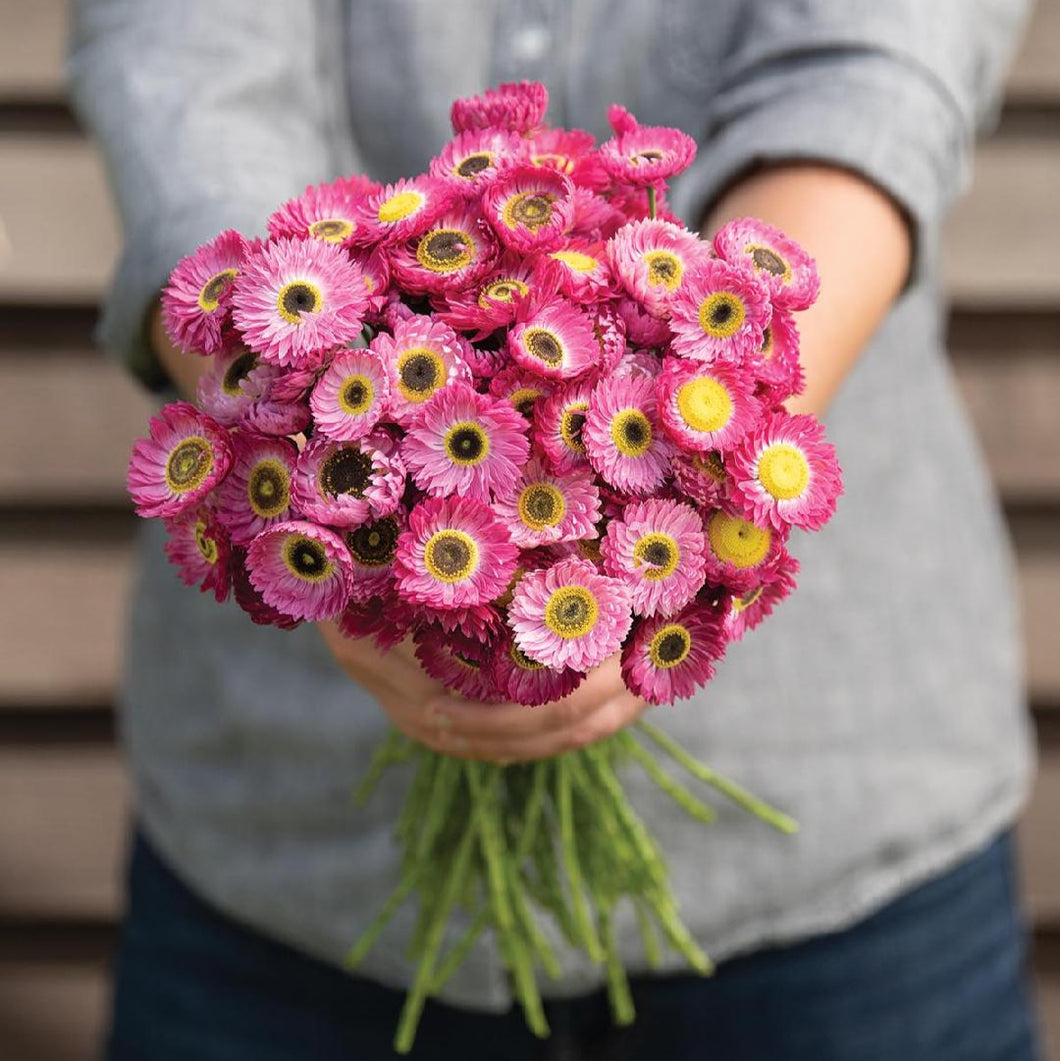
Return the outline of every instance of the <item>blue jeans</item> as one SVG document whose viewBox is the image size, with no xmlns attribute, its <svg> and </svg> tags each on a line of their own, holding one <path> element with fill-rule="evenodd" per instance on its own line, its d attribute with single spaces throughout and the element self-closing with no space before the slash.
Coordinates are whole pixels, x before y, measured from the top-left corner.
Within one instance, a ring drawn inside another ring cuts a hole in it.
<svg viewBox="0 0 1060 1061">
<path fill-rule="evenodd" d="M 518 1010 L 495 1016 L 429 1003 L 411 1057 L 427 1061 L 476 1061 L 598 1058 L 613 1061 L 1032 1061 L 1040 1056 L 1023 967 L 1025 942 L 1014 886 L 1012 840 L 1007 833 L 955 869 L 917 888 L 850 929 L 724 962 L 712 978 L 677 976 L 636 979 L 633 985 L 638 1017 L 632 1029 L 613 1029 L 603 993 L 547 1004 L 553 1038 L 541 1043 L 528 1034 Z M 113 1021 L 107 1055 L 110 1061 L 373 1061 L 395 1057 L 390 1045 L 403 994 L 336 970 L 243 927 L 205 904 L 177 880 L 141 836 L 136 838 L 131 857 L 129 907 L 117 960 Z"/>
</svg>

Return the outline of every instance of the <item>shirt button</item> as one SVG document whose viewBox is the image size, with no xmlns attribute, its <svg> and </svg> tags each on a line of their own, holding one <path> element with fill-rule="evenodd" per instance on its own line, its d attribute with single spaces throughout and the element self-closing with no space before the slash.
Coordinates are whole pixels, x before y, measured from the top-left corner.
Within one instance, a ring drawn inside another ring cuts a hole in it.
<svg viewBox="0 0 1060 1061">
<path fill-rule="evenodd" d="M 528 26 L 514 34 L 511 43 L 512 52 L 517 59 L 526 62 L 535 62 L 543 57 L 550 43 L 551 34 L 544 26 Z"/>
</svg>

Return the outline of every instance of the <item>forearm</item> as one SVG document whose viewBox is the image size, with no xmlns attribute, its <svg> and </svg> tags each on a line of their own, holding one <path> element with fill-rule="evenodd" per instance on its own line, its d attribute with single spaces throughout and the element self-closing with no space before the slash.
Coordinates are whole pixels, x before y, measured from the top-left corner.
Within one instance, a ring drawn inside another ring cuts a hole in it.
<svg viewBox="0 0 1060 1061">
<path fill-rule="evenodd" d="M 790 412 L 821 414 L 902 288 L 911 260 L 911 240 L 906 220 L 891 198 L 861 177 L 823 164 L 782 165 L 755 173 L 733 186 L 715 205 L 704 225 L 703 234 L 708 237 L 727 220 L 744 216 L 754 216 L 776 226 L 798 242 L 816 259 L 821 279 L 820 297 L 810 309 L 798 315 L 802 363 L 806 378 L 806 392 L 786 402 Z"/>
</svg>

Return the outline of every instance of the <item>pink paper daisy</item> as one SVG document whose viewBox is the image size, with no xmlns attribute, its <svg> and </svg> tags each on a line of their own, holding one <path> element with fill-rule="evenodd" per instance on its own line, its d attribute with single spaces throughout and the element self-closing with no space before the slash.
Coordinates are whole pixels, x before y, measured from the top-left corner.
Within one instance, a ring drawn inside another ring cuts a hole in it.
<svg viewBox="0 0 1060 1061">
<path fill-rule="evenodd" d="M 745 594 L 772 575 L 787 554 L 783 544 L 784 535 L 767 527 L 763 527 L 725 508 L 719 508 L 705 516 L 707 547 L 704 553 L 708 582 L 714 585 L 723 585 L 735 594 Z"/>
<path fill-rule="evenodd" d="M 460 196 L 477 197 L 504 171 L 519 163 L 526 156 L 526 145 L 519 136 L 496 128 L 464 131 L 448 142 L 442 150 L 430 163 L 429 172 L 433 176 L 447 181 Z"/>
<path fill-rule="evenodd" d="M 389 301 L 390 289 L 390 271 L 385 249 L 379 247 L 369 250 L 362 247 L 351 252 L 351 259 L 361 271 L 368 298 L 366 319 L 373 323 L 379 322 L 382 318 Z"/>
<path fill-rule="evenodd" d="M 355 241 L 362 245 L 373 246 L 379 244 L 391 246 L 403 243 L 427 231 L 436 220 L 449 209 L 456 196 L 448 182 L 428 175 L 421 175 L 410 179 L 401 179 L 392 184 L 388 184 L 368 194 L 359 206 Z"/>
<path fill-rule="evenodd" d="M 470 701 L 490 702 L 498 699 L 489 663 L 492 647 L 460 633 L 450 633 L 433 624 L 417 630 L 414 635 L 416 656 L 427 675 Z"/>
<path fill-rule="evenodd" d="M 756 357 L 748 363 L 753 370 L 766 405 L 779 405 L 795 394 L 803 393 L 804 385 L 804 376 L 799 360 L 799 335 L 793 315 L 789 312 L 774 306 L 770 323 L 764 331 L 763 342 Z"/>
<path fill-rule="evenodd" d="M 318 362 L 328 349 L 350 342 L 359 335 L 368 300 L 362 274 L 342 247 L 327 242 L 280 239 L 246 258 L 233 290 L 233 320 L 241 331 L 246 344 L 258 352 L 264 361 L 284 366 L 307 367 Z"/>
<path fill-rule="evenodd" d="M 416 626 L 416 616 L 412 608 L 395 593 L 391 592 L 362 602 L 352 600 L 339 619 L 340 631 L 347 637 L 354 639 L 370 637 L 381 653 L 385 654 L 405 639 Z"/>
<path fill-rule="evenodd" d="M 649 313 L 661 319 L 668 317 L 671 300 L 682 287 L 687 272 L 698 263 L 710 258 L 710 249 L 699 238 L 682 227 L 665 221 L 648 219 L 625 224 L 613 235 L 606 246 L 610 262 L 625 291 Z"/>
<path fill-rule="evenodd" d="M 825 440 L 823 426 L 812 415 L 793 415 L 779 410 L 767 416 L 733 452 L 731 463 L 734 496 L 743 502 L 752 518 L 759 523 L 768 523 L 778 530 L 791 525 L 808 530 L 818 530 L 831 518 L 842 490 L 842 476 L 833 446 Z"/>
<path fill-rule="evenodd" d="M 474 207 L 462 202 L 439 217 L 416 239 L 395 247 L 390 252 L 390 265 L 395 279 L 404 291 L 414 294 L 447 294 L 471 287 L 491 270 L 499 253 L 499 248 L 488 226 Z"/>
<path fill-rule="evenodd" d="M 455 329 L 475 333 L 473 339 L 480 340 L 512 322 L 522 301 L 532 299 L 537 303 L 550 302 L 560 287 L 559 270 L 546 260 L 527 258 L 509 252 L 503 254 L 489 274 L 468 290 L 449 293 L 438 315 Z"/>
<path fill-rule="evenodd" d="M 498 496 L 494 506 L 495 513 L 509 530 L 512 540 L 523 549 L 554 542 L 578 539 L 593 535 L 595 526 L 600 517 L 599 495 L 589 470 L 580 468 L 564 474 L 549 472 L 537 458 L 527 463 L 518 482 L 510 493 Z"/>
<path fill-rule="evenodd" d="M 369 349 L 340 350 L 314 387 L 310 401 L 315 427 L 322 435 L 337 441 L 353 441 L 368 434 L 387 411 L 389 396 L 389 375 L 380 355 Z"/>
<path fill-rule="evenodd" d="M 703 508 L 716 508 L 727 498 L 730 478 L 725 466 L 723 456 L 716 451 L 706 453 L 677 453 L 670 464 L 675 486 L 679 491 Z"/>
<path fill-rule="evenodd" d="M 240 345 L 235 345 L 231 349 L 214 355 L 198 384 L 198 402 L 203 411 L 220 423 L 229 426 L 237 424 L 244 419 L 250 406 L 266 395 L 270 384 L 279 373 L 278 367 L 262 363 L 257 354 Z"/>
<path fill-rule="evenodd" d="M 623 124 L 623 131 L 601 144 L 599 151 L 600 162 L 616 182 L 642 187 L 658 185 L 686 169 L 694 159 L 697 145 L 692 138 L 674 128 Z"/>
<path fill-rule="evenodd" d="M 601 547 L 605 573 L 625 581 L 631 592 L 633 609 L 636 614 L 646 616 L 672 614 L 691 602 L 702 586 L 705 578 L 705 540 L 702 520 L 692 507 L 662 498 L 627 504 L 620 518 L 610 520 Z"/>
<path fill-rule="evenodd" d="M 588 311 L 592 321 L 593 331 L 600 349 L 600 359 L 595 372 L 599 377 L 614 371 L 627 352 L 627 336 L 625 323 L 612 302 L 599 302 Z"/>
<path fill-rule="evenodd" d="M 558 389 L 535 408 L 534 440 L 544 453 L 551 468 L 558 473 L 566 473 L 578 468 L 588 466 L 588 461 L 583 434 L 593 388 L 589 383 L 576 383 Z"/>
<path fill-rule="evenodd" d="M 342 443 L 323 438 L 313 438 L 298 457 L 292 491 L 296 507 L 308 518 L 336 527 L 353 527 L 372 519 L 380 519 L 393 513 L 400 504 L 405 485 L 405 469 L 397 451 L 397 444 L 380 431 L 363 439 Z"/>
<path fill-rule="evenodd" d="M 664 428 L 677 445 L 684 449 L 700 452 L 731 450 L 758 420 L 761 409 L 753 394 L 753 378 L 747 373 L 724 363 L 713 364 L 668 357 L 656 383 L 660 416 Z"/>
<path fill-rule="evenodd" d="M 546 252 L 560 248 L 572 220 L 574 188 L 569 178 L 553 170 L 532 166 L 520 166 L 507 171 L 488 187 L 482 198 L 482 209 L 488 222 L 503 244 L 510 249 L 522 254 Z"/>
<path fill-rule="evenodd" d="M 246 247 L 245 239 L 235 230 L 227 230 L 182 260 L 173 271 L 161 297 L 162 318 L 166 332 L 176 346 L 188 353 L 215 354 L 224 348 L 223 328 L 229 316 L 233 283 L 240 270 Z"/>
<path fill-rule="evenodd" d="M 714 663 L 724 654 L 727 643 L 723 626 L 714 610 L 699 604 L 692 604 L 677 616 L 671 617 L 660 616 L 639 620 L 635 626 L 633 636 L 622 652 L 622 675 L 629 689 L 650 703 L 663 704 L 689 697 L 715 675 Z"/>
<path fill-rule="evenodd" d="M 631 604 L 629 589 L 618 580 L 600 574 L 591 562 L 573 558 L 559 561 L 547 569 L 530 572 L 523 577 L 515 588 L 508 612 L 508 620 L 516 645 L 528 657 L 556 670 L 566 667 L 584 673 L 618 651 L 631 625 Z"/>
<path fill-rule="evenodd" d="M 788 553 L 768 580 L 741 596 L 731 596 L 725 616 L 725 629 L 729 641 L 739 641 L 746 632 L 755 628 L 766 617 L 771 614 L 775 606 L 789 595 L 796 587 L 796 577 L 799 571 L 799 561 Z"/>
<path fill-rule="evenodd" d="M 480 94 L 455 100 L 451 106 L 450 113 L 451 123 L 455 132 L 459 133 L 469 130 L 496 128 L 522 134 L 533 133 L 542 124 L 548 105 L 548 94 L 544 84 L 524 81 L 517 83 L 502 83 L 495 89 L 488 90 Z"/>
<path fill-rule="evenodd" d="M 486 604 L 505 591 L 514 572 L 518 550 L 511 542 L 506 529 L 484 504 L 465 498 L 429 498 L 414 507 L 409 515 L 409 527 L 399 538 L 394 567 L 397 592 L 410 603 L 427 605 L 436 610 L 448 610 Z"/>
<path fill-rule="evenodd" d="M 243 547 L 232 546 L 230 564 L 233 595 L 238 606 L 247 614 L 256 625 L 273 626 L 285 630 L 291 630 L 300 625 L 302 621 L 284 614 L 266 603 L 251 581 L 246 565 L 246 551 Z"/>
<path fill-rule="evenodd" d="M 432 623 L 448 633 L 459 633 L 480 643 L 494 641 L 504 628 L 504 620 L 497 606 L 492 603 L 467 606 L 439 611 L 428 605 L 413 606 L 424 623 Z"/>
<path fill-rule="evenodd" d="M 392 591 L 393 577 L 393 565 L 398 539 L 405 527 L 405 513 L 400 509 L 393 514 L 378 520 L 367 522 L 346 533 L 345 540 L 352 561 L 350 589 L 352 600 L 364 602 L 376 596 L 384 596 Z"/>
<path fill-rule="evenodd" d="M 815 261 L 793 240 L 774 227 L 754 218 L 743 218 L 731 221 L 718 230 L 714 238 L 714 246 L 718 256 L 733 265 L 750 271 L 767 287 L 776 306 L 790 310 L 805 310 L 815 301 L 820 286 Z"/>
<path fill-rule="evenodd" d="M 702 261 L 689 270 L 681 289 L 676 292 L 670 304 L 670 327 L 673 334 L 673 353 L 703 361 L 725 360 L 739 362 L 755 354 L 762 345 L 764 329 L 770 324 L 771 306 L 767 289 L 750 274 L 722 261 L 710 259 Z"/>
<path fill-rule="evenodd" d="M 663 365 L 661 361 L 651 350 L 641 349 L 625 349 L 611 371 L 615 377 L 632 376 L 638 376 L 655 381 L 662 371 Z"/>
<path fill-rule="evenodd" d="M 609 183 L 609 176 L 600 164 L 595 152 L 595 137 L 584 129 L 546 128 L 536 132 L 527 144 L 529 160 L 533 165 L 551 169 L 570 178 L 575 185 L 599 191 L 607 187 Z"/>
<path fill-rule="evenodd" d="M 476 392 L 466 383 L 454 383 L 431 398 L 408 427 L 401 445 L 402 457 L 417 486 L 433 496 L 457 495 L 488 503 L 492 492 L 501 495 L 511 491 L 529 454 L 528 427 L 524 417 L 508 403 Z"/>
<path fill-rule="evenodd" d="M 291 507 L 291 487 L 298 457 L 297 447 L 287 438 L 266 437 L 247 431 L 241 431 L 234 437 L 234 457 L 230 473 L 217 491 L 218 516 L 236 544 L 246 544 L 263 531 L 276 524 L 297 518 Z"/>
<path fill-rule="evenodd" d="M 595 242 L 607 241 L 627 220 L 625 215 L 612 200 L 581 186 L 576 186 L 573 195 L 573 209 L 571 221 L 567 233 L 568 239 Z"/>
<path fill-rule="evenodd" d="M 593 391 L 582 435 L 590 463 L 609 485 L 623 492 L 642 495 L 657 489 L 667 478 L 673 446 L 661 429 L 658 417 L 654 380 L 638 374 L 607 377 L 598 383 Z"/>
<path fill-rule="evenodd" d="M 613 279 L 604 248 L 604 244 L 585 240 L 567 240 L 560 248 L 550 253 L 548 258 L 558 264 L 556 272 L 559 279 L 559 289 L 567 298 L 580 303 L 594 302 L 610 294 Z"/>
<path fill-rule="evenodd" d="M 455 381 L 471 382 L 471 371 L 465 359 L 470 350 L 469 343 L 446 324 L 425 316 L 414 316 L 395 325 L 393 336 L 381 333 L 372 340 L 370 348 L 382 357 L 390 378 L 389 418 L 403 426 L 407 426 L 428 400 L 442 388 Z"/>
<path fill-rule="evenodd" d="M 134 444 L 128 469 L 128 489 L 139 515 L 146 518 L 178 516 L 203 500 L 228 473 L 232 459 L 232 447 L 228 433 L 221 425 L 185 401 L 165 405 L 150 421 L 148 438 L 141 438 Z"/>
<path fill-rule="evenodd" d="M 180 580 L 187 586 L 199 586 L 201 592 L 212 592 L 219 603 L 228 599 L 231 583 L 229 538 L 213 513 L 203 506 L 164 522 L 170 537 L 164 547 L 169 561 L 178 567 Z"/>
<path fill-rule="evenodd" d="M 349 600 L 350 557 L 342 538 L 335 532 L 307 521 L 295 520 L 277 524 L 256 537 L 247 549 L 246 564 L 251 582 L 265 603 L 291 618 L 316 621 L 338 618 Z"/>
<path fill-rule="evenodd" d="M 307 401 L 283 402 L 266 399 L 262 399 L 251 404 L 247 410 L 244 420 L 244 425 L 266 435 L 284 437 L 294 435 L 306 430 L 310 423 L 311 415 Z"/>
<path fill-rule="evenodd" d="M 532 424 L 536 405 L 551 394 L 554 388 L 553 384 L 534 373 L 529 372 L 517 366 L 512 365 L 502 370 L 491 378 L 489 386 L 489 393 L 497 398 L 505 400 Z"/>
<path fill-rule="evenodd" d="M 584 679 L 584 675 L 571 668 L 553 669 L 533 660 L 520 650 L 509 632 L 493 650 L 490 663 L 492 679 L 496 688 L 501 696 L 513 702 L 532 707 L 552 702 L 567 696 L 577 688 Z"/>
<path fill-rule="evenodd" d="M 570 379 L 583 375 L 596 366 L 600 359 L 600 347 L 593 330 L 592 321 L 583 310 L 565 301 L 556 301 L 539 308 L 526 307 L 526 314 L 508 333 L 508 347 L 514 361 L 528 370 L 550 379 Z"/>
<path fill-rule="evenodd" d="M 357 224 L 359 206 L 365 199 L 367 193 L 354 194 L 344 182 L 332 182 L 308 187 L 302 195 L 289 200 L 268 218 L 268 231 L 274 238 L 287 237 L 299 239 L 315 239 L 346 246 L 351 244 Z"/>
<path fill-rule="evenodd" d="M 668 323 L 651 315 L 634 300 L 629 298 L 621 298 L 616 301 L 616 309 L 625 326 L 628 342 L 633 345 L 646 348 L 660 348 L 669 346 L 672 336 Z"/>
</svg>

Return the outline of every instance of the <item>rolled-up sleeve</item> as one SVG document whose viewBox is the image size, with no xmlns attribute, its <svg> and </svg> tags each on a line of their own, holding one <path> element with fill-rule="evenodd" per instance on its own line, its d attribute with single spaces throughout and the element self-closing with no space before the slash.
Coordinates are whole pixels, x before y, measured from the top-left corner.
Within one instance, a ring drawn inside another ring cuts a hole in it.
<svg viewBox="0 0 1060 1061">
<path fill-rule="evenodd" d="M 823 161 L 858 173 L 893 197 L 913 224 L 918 246 L 937 229 L 937 223 L 969 178 L 971 150 L 977 125 L 995 112 L 999 85 L 1029 5 L 1023 0 L 746 0 L 740 7 L 726 55 L 720 66 L 696 164 L 675 187 L 672 201 L 676 211 L 694 224 L 729 185 L 758 166 L 792 160 Z"/>
<path fill-rule="evenodd" d="M 124 250 L 105 301 L 97 339 L 149 386 L 162 386 L 164 378 L 146 337 L 147 312 L 177 261 L 227 227 L 251 234 L 262 232 L 267 215 L 285 198 L 352 165 L 354 153 L 331 80 L 335 64 L 327 51 L 341 25 L 336 6 L 304 0 L 76 0 L 66 71 L 72 99 L 81 119 L 101 145 L 124 230 Z"/>
</svg>

